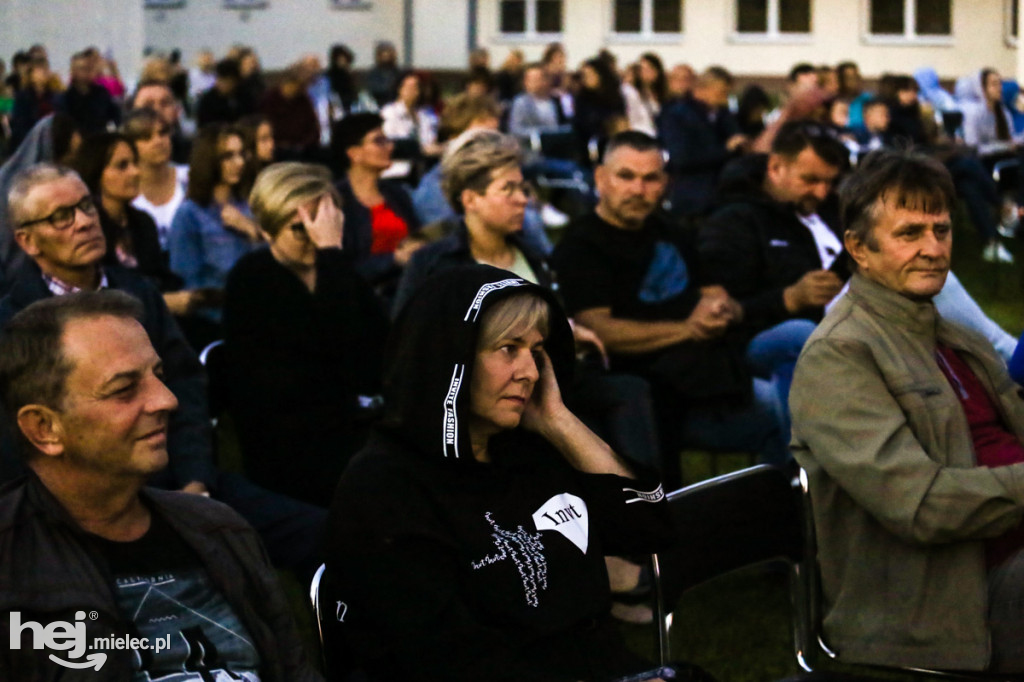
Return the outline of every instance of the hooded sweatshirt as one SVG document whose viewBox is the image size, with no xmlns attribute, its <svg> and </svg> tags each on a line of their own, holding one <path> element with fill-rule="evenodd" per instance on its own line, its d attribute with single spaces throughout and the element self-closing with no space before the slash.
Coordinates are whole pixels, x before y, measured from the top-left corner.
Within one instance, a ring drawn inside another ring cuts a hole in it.
<svg viewBox="0 0 1024 682">
<path fill-rule="evenodd" d="M 386 416 L 366 447 L 352 460 L 337 489 L 329 521 L 326 592 L 344 608 L 344 636 L 361 668 L 373 679 L 602 680 L 645 668 L 645 663 L 625 650 L 608 618 L 610 599 L 604 555 L 656 551 L 670 538 L 662 492 L 656 481 L 584 473 L 572 468 L 546 440 L 519 427 L 493 436 L 488 443 L 489 464 L 476 461 L 469 442 L 470 395 L 480 322 L 489 307 L 511 295 L 527 291 L 549 302 L 551 328 L 544 345 L 560 384 L 568 382 L 573 356 L 571 330 L 549 291 L 486 265 L 448 270 L 422 286 L 398 315 L 386 353 Z"/>
<path fill-rule="evenodd" d="M 964 115 L 963 128 L 963 137 L 966 144 L 977 148 L 979 154 L 983 156 L 1007 153 L 1012 151 L 1013 143 L 1022 141 L 1021 135 L 1014 135 L 1013 123 L 1009 110 L 1000 102 L 994 109 L 986 99 L 980 70 L 959 78 L 954 89 Z M 996 115 L 1003 119 L 1010 138 L 1000 139 Z"/>
</svg>

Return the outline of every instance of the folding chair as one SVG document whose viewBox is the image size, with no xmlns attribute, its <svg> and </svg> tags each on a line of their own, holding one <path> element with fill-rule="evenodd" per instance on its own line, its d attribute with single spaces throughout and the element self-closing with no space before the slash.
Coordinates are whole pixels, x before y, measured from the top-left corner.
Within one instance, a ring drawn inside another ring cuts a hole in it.
<svg viewBox="0 0 1024 682">
<path fill-rule="evenodd" d="M 228 407 L 228 397 L 226 369 L 224 340 L 220 339 L 209 343 L 200 353 L 199 360 L 206 370 L 208 381 L 207 393 L 208 397 L 208 408 L 212 426 L 216 428 L 220 416 Z"/>
<path fill-rule="evenodd" d="M 797 629 L 805 640 L 801 648 L 804 655 L 798 654 L 798 662 L 805 671 L 817 670 L 820 656 L 815 655 L 814 648 L 829 661 L 838 662 L 846 668 L 874 672 L 876 680 L 881 675 L 886 675 L 886 679 L 941 680 L 952 682 L 996 682 L 1020 680 L 1022 676 L 1004 675 L 994 673 L 966 671 L 947 671 L 918 668 L 845 663 L 839 652 L 835 651 L 826 643 L 822 627 L 822 616 L 820 576 L 816 559 L 817 553 L 816 537 L 807 474 L 802 468 L 799 476 L 804 518 L 804 538 L 805 556 L 803 568 L 800 573 L 803 584 L 802 590 L 806 598 L 801 600 L 797 615 L 798 620 Z M 897 673 L 902 677 L 894 678 Z"/>
<path fill-rule="evenodd" d="M 324 587 L 326 576 L 326 564 L 322 564 L 315 573 L 311 582 L 309 594 L 313 613 L 316 623 L 322 663 L 326 679 L 330 682 L 369 682 L 365 672 L 356 669 L 352 664 L 353 659 L 350 649 L 344 639 L 344 634 L 341 629 L 348 607 L 343 601 L 335 600 L 333 607 L 324 608 Z"/>
<path fill-rule="evenodd" d="M 659 661 L 665 666 L 671 661 L 670 636 L 674 608 L 683 592 L 708 580 L 742 568 L 773 560 L 783 560 L 791 570 L 791 590 L 796 600 L 801 594 L 798 572 L 803 555 L 803 531 L 799 498 L 782 469 L 768 465 L 759 465 L 710 479 L 678 490 L 668 496 L 669 509 L 677 526 L 678 549 L 651 556 L 655 593 L 655 614 L 658 625 Z M 798 658 L 802 656 L 801 647 L 806 638 L 798 631 L 795 638 Z"/>
</svg>

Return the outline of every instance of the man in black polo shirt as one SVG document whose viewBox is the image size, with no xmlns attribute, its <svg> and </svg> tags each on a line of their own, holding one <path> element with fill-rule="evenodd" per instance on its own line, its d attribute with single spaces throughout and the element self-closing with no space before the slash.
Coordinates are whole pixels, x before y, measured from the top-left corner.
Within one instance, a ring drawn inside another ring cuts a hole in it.
<svg viewBox="0 0 1024 682">
<path fill-rule="evenodd" d="M 653 137 L 630 131 L 613 137 L 594 176 L 600 199 L 595 211 L 573 222 L 553 258 L 568 313 L 598 334 L 609 353 L 614 369 L 642 374 L 652 382 L 668 452 L 683 443 L 706 448 L 756 451 L 767 461 L 782 462 L 787 457 L 772 407 L 771 391 L 765 382 L 752 382 L 742 359 L 743 341 L 732 331 L 741 309 L 722 287 L 704 287 L 697 255 L 687 234 L 658 209 L 665 188 L 666 176 L 661 151 Z"/>
</svg>

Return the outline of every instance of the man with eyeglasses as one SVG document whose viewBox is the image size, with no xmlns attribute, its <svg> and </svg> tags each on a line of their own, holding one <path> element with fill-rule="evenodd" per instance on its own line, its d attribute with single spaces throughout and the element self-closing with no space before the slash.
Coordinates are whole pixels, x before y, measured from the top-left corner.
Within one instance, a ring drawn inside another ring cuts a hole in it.
<svg viewBox="0 0 1024 682">
<path fill-rule="evenodd" d="M 18 312 L 38 300 L 83 291 L 115 289 L 131 294 L 143 304 L 142 324 L 163 364 L 164 381 L 177 398 L 178 409 L 170 416 L 168 438 L 169 465 L 148 479 L 151 486 L 213 496 L 235 509 L 260 533 L 276 566 L 293 569 L 305 580 L 320 564 L 319 537 L 326 511 L 265 490 L 238 474 L 218 472 L 214 462 L 204 370 L 163 301 L 162 295 L 148 280 L 120 266 L 99 264 L 107 248 L 96 208 L 85 184 L 73 170 L 52 164 L 37 164 L 18 173 L 9 194 L 10 221 L 15 227 L 15 240 L 31 259 L 17 275 L 8 294 L 0 302 L 0 328 Z M 24 464 L 15 456 L 9 430 L 0 432 L 0 481 L 8 481 L 24 471 Z"/>
<path fill-rule="evenodd" d="M 178 399 L 180 407 L 171 419 L 169 438 L 172 465 L 160 475 L 159 486 L 207 494 L 216 476 L 212 455 L 212 444 L 207 412 L 205 380 L 201 365 L 168 311 L 158 290 L 142 277 L 120 267 L 99 265 L 107 248 L 96 207 L 86 185 L 73 170 L 50 164 L 37 164 L 21 172 L 14 180 L 9 195 L 9 209 L 15 240 L 30 259 L 13 280 L 10 291 L 0 302 L 0 325 L 36 300 L 82 291 L 117 289 L 131 294 L 142 301 L 146 313 L 143 323 L 164 363 L 166 382 Z M 0 463 L 0 473 L 12 474 L 9 447 L 4 447 Z"/>
</svg>

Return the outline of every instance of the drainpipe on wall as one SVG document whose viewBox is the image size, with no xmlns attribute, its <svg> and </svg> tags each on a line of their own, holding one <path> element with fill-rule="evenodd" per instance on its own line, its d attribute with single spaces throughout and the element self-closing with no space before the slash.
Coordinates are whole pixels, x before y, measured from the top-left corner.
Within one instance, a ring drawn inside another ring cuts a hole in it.
<svg viewBox="0 0 1024 682">
<path fill-rule="evenodd" d="M 403 0 L 403 44 L 404 64 L 407 69 L 413 67 L 413 0 Z"/>
<path fill-rule="evenodd" d="M 477 0 L 468 0 L 467 25 L 467 54 L 477 47 Z"/>
<path fill-rule="evenodd" d="M 1024 11 L 1019 11 L 1017 19 L 1017 36 L 1016 59 L 1016 78 L 1017 82 L 1021 82 L 1024 77 L 1024 41 L 1024 18 Z"/>
</svg>

